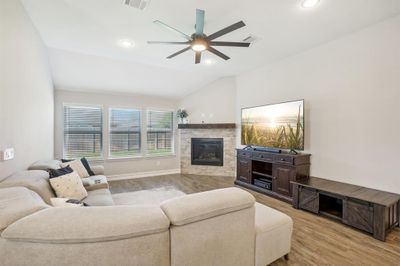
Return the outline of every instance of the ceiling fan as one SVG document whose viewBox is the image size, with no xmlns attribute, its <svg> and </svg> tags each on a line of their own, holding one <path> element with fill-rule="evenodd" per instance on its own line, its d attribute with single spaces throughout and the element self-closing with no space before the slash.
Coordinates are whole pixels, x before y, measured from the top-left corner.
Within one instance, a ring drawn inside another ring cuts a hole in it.
<svg viewBox="0 0 400 266">
<path fill-rule="evenodd" d="M 168 60 L 182 53 L 191 49 L 195 52 L 195 65 L 201 62 L 201 56 L 202 52 L 206 50 L 226 60 L 231 58 L 216 49 L 212 46 L 246 47 L 249 47 L 250 43 L 244 42 L 237 42 L 215 41 L 213 40 L 219 37 L 245 26 L 245 22 L 240 21 L 232 25 L 218 31 L 208 36 L 203 32 L 204 28 L 204 22 L 205 12 L 204 10 L 196 9 L 196 17 L 195 32 L 190 36 L 162 22 L 158 20 L 154 21 L 154 23 L 164 27 L 176 33 L 187 40 L 183 42 L 174 42 L 152 41 L 148 41 L 148 44 L 161 44 L 184 45 L 188 45 L 187 47 L 167 57 Z"/>
</svg>

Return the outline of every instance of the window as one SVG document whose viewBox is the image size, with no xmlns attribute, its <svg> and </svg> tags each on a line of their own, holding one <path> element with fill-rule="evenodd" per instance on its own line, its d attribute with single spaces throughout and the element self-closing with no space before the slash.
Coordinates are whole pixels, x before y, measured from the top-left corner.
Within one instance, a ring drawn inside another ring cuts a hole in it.
<svg viewBox="0 0 400 266">
<path fill-rule="evenodd" d="M 110 108 L 110 114 L 109 125 L 110 133 L 109 137 L 110 141 L 109 148 L 111 158 L 112 157 L 131 157 L 139 155 L 141 151 L 141 121 L 140 117 L 141 113 L 139 110 L 131 109 Z"/>
<path fill-rule="evenodd" d="M 173 153 L 173 111 L 164 111 L 148 110 L 147 115 L 147 153 L 151 155 L 162 155 L 169 154 Z"/>
<path fill-rule="evenodd" d="M 74 106 L 66 105 L 64 107 L 64 158 L 70 159 L 83 157 L 92 158 L 102 158 L 102 108 L 100 107 Z"/>
</svg>

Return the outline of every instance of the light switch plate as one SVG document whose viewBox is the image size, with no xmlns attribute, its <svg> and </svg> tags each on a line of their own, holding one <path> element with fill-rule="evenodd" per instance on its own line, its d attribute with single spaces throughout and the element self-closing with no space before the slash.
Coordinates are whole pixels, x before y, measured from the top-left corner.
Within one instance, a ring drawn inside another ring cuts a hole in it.
<svg viewBox="0 0 400 266">
<path fill-rule="evenodd" d="M 10 160 L 14 158 L 14 148 L 9 148 L 2 151 L 1 151 L 0 155 L 0 159 L 1 161 L 5 161 Z"/>
</svg>

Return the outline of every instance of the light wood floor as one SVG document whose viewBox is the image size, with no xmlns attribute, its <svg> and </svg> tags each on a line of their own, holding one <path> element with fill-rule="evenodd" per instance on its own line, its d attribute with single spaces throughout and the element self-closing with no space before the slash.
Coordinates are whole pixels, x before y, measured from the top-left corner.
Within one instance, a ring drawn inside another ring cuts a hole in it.
<svg viewBox="0 0 400 266">
<path fill-rule="evenodd" d="M 258 193 L 249 190 L 256 198 L 258 202 L 288 214 L 294 221 L 294 229 L 292 243 L 292 248 L 289 261 L 281 259 L 271 265 L 338 265 L 342 266 L 349 265 L 400 265 L 400 230 L 398 227 L 388 235 L 386 242 L 379 241 L 366 234 L 336 222 L 299 210 L 292 208 L 291 205 Z M 220 188 L 234 186 L 233 182 L 233 178 L 204 176 L 186 175 L 177 174 L 175 175 L 170 175 L 110 182 L 111 192 L 116 193 L 141 190 L 161 187 L 166 186 L 173 186 L 182 191 L 188 194 Z"/>
</svg>

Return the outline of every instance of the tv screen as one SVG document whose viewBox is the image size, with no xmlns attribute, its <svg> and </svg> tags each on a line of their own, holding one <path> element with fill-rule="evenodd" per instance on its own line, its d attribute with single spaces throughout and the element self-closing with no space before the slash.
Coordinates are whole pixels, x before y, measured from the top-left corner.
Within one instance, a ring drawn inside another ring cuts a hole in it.
<svg viewBox="0 0 400 266">
<path fill-rule="evenodd" d="M 253 107 L 242 109 L 241 118 L 241 141 L 242 145 L 246 145 L 268 147 L 283 149 L 304 150 L 304 100 L 298 100 L 289 102 Z"/>
</svg>

